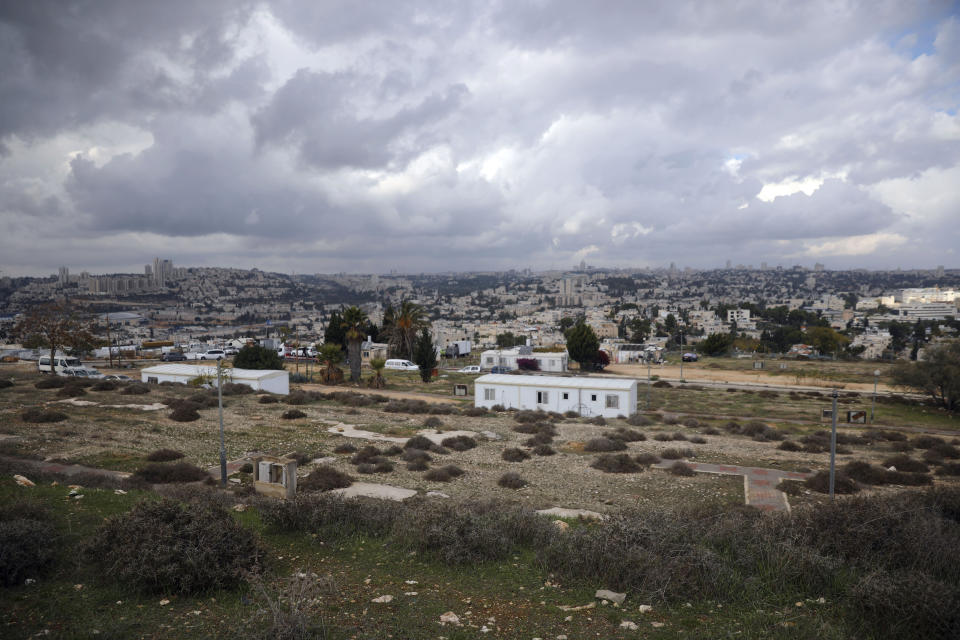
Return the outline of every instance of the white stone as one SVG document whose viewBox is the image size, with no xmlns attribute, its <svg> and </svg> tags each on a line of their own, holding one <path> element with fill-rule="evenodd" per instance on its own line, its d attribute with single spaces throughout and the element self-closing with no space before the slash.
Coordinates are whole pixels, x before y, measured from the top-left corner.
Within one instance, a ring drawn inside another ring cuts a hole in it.
<svg viewBox="0 0 960 640">
<path fill-rule="evenodd" d="M 665 624 L 661 622 L 651 622 L 651 626 L 652 626 L 655 628 L 661 628 L 666 625 Z"/>
<path fill-rule="evenodd" d="M 455 625 L 460 626 L 460 619 L 453 611 L 449 611 L 442 614 L 439 619 L 441 625 L 451 624 Z"/>
<path fill-rule="evenodd" d="M 19 486 L 30 487 L 34 487 L 36 484 L 24 476 L 16 473 L 13 477 Z"/>
<path fill-rule="evenodd" d="M 620 604 L 623 603 L 626 598 L 626 594 L 614 592 L 609 590 L 602 589 L 596 591 L 595 598 Z"/>
<path fill-rule="evenodd" d="M 387 485 L 361 482 L 357 482 L 349 487 L 332 490 L 330 494 L 338 494 L 344 497 L 356 497 L 360 496 L 392 500 L 400 502 L 417 494 L 417 490 L 406 489 Z"/>
<path fill-rule="evenodd" d="M 570 509 L 558 507 L 553 507 L 548 509 L 538 510 L 536 513 L 543 515 L 574 519 L 578 518 L 603 520 L 607 517 L 597 512 L 581 509 Z"/>
<path fill-rule="evenodd" d="M 450 496 L 442 492 L 436 491 L 430 491 L 426 493 L 426 497 L 439 498 L 449 498 Z"/>
<path fill-rule="evenodd" d="M 620 624 L 620 628 L 631 630 L 637 630 L 638 628 L 637 624 L 631 621 L 627 620 L 623 620 Z"/>
<path fill-rule="evenodd" d="M 653 610 L 653 607 L 650 605 L 640 605 L 637 610 L 641 613 L 647 613 Z"/>
<path fill-rule="evenodd" d="M 390 595 L 384 595 L 373 599 L 372 600 L 373 603 L 387 603 L 392 602 L 394 596 Z"/>
</svg>

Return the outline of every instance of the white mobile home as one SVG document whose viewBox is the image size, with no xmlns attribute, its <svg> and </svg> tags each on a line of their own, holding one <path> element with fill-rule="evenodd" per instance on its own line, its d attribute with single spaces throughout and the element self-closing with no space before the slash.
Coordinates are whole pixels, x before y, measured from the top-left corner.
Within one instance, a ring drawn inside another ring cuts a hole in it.
<svg viewBox="0 0 960 640">
<path fill-rule="evenodd" d="M 509 370 L 518 370 L 518 359 L 531 359 L 536 361 L 540 371 L 549 372 L 567 372 L 568 354 L 562 351 L 554 352 L 535 352 L 529 347 L 522 346 L 509 349 L 497 349 L 482 351 L 480 365 L 482 369 L 489 370 L 495 367 L 504 367 Z"/>
<path fill-rule="evenodd" d="M 284 370 L 255 370 L 231 368 L 224 368 L 223 373 L 225 381 L 247 385 L 256 390 L 260 390 L 283 395 L 289 394 L 289 373 Z M 179 383 L 187 383 L 201 376 L 210 377 L 212 385 L 216 386 L 217 368 L 213 366 L 208 366 L 181 364 L 162 364 L 141 369 L 141 381 L 147 383 L 156 383 L 168 381 Z"/>
<path fill-rule="evenodd" d="M 637 380 L 600 377 L 566 377 L 527 375 L 488 374 L 475 379 L 475 406 L 489 408 L 498 405 L 510 408 L 559 412 L 575 411 L 582 416 L 602 416 L 612 418 L 622 415 L 629 416 L 636 412 L 637 400 Z"/>
</svg>

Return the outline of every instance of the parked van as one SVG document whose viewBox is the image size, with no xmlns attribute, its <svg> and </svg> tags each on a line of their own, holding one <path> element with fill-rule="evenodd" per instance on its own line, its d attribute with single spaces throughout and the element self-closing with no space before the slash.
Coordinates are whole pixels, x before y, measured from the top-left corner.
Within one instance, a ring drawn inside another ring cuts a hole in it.
<svg viewBox="0 0 960 640">
<path fill-rule="evenodd" d="M 83 368 L 80 359 L 61 355 L 54 358 L 55 362 L 53 370 L 57 375 L 64 375 L 66 369 Z M 41 356 L 38 360 L 38 372 L 47 374 L 51 373 L 50 356 Z"/>
<path fill-rule="evenodd" d="M 419 367 L 414 363 L 408 360 L 402 359 L 388 359 L 385 364 L 384 369 L 405 370 L 419 370 Z"/>
</svg>

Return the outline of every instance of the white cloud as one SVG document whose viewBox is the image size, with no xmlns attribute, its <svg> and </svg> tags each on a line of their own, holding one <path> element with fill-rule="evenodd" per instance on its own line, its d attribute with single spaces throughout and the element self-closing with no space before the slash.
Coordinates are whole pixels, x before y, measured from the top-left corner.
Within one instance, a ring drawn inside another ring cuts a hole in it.
<svg viewBox="0 0 960 640">
<path fill-rule="evenodd" d="M 894 249 L 906 243 L 908 239 L 900 234 L 890 233 L 875 233 L 865 235 L 836 238 L 819 242 L 806 242 L 802 251 L 792 255 L 818 258 L 830 256 L 866 256 L 880 252 Z"/>
</svg>

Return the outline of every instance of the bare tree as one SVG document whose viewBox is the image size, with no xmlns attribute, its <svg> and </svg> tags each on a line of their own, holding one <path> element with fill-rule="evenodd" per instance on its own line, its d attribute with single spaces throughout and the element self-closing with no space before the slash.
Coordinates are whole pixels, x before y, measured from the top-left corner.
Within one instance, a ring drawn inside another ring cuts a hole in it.
<svg viewBox="0 0 960 640">
<path fill-rule="evenodd" d="M 60 349 L 71 349 L 76 355 L 95 346 L 97 340 L 89 320 L 67 303 L 49 303 L 33 307 L 14 327 L 13 332 L 26 348 L 48 348 L 50 352 L 51 373 L 55 371 L 56 352 Z"/>
</svg>

